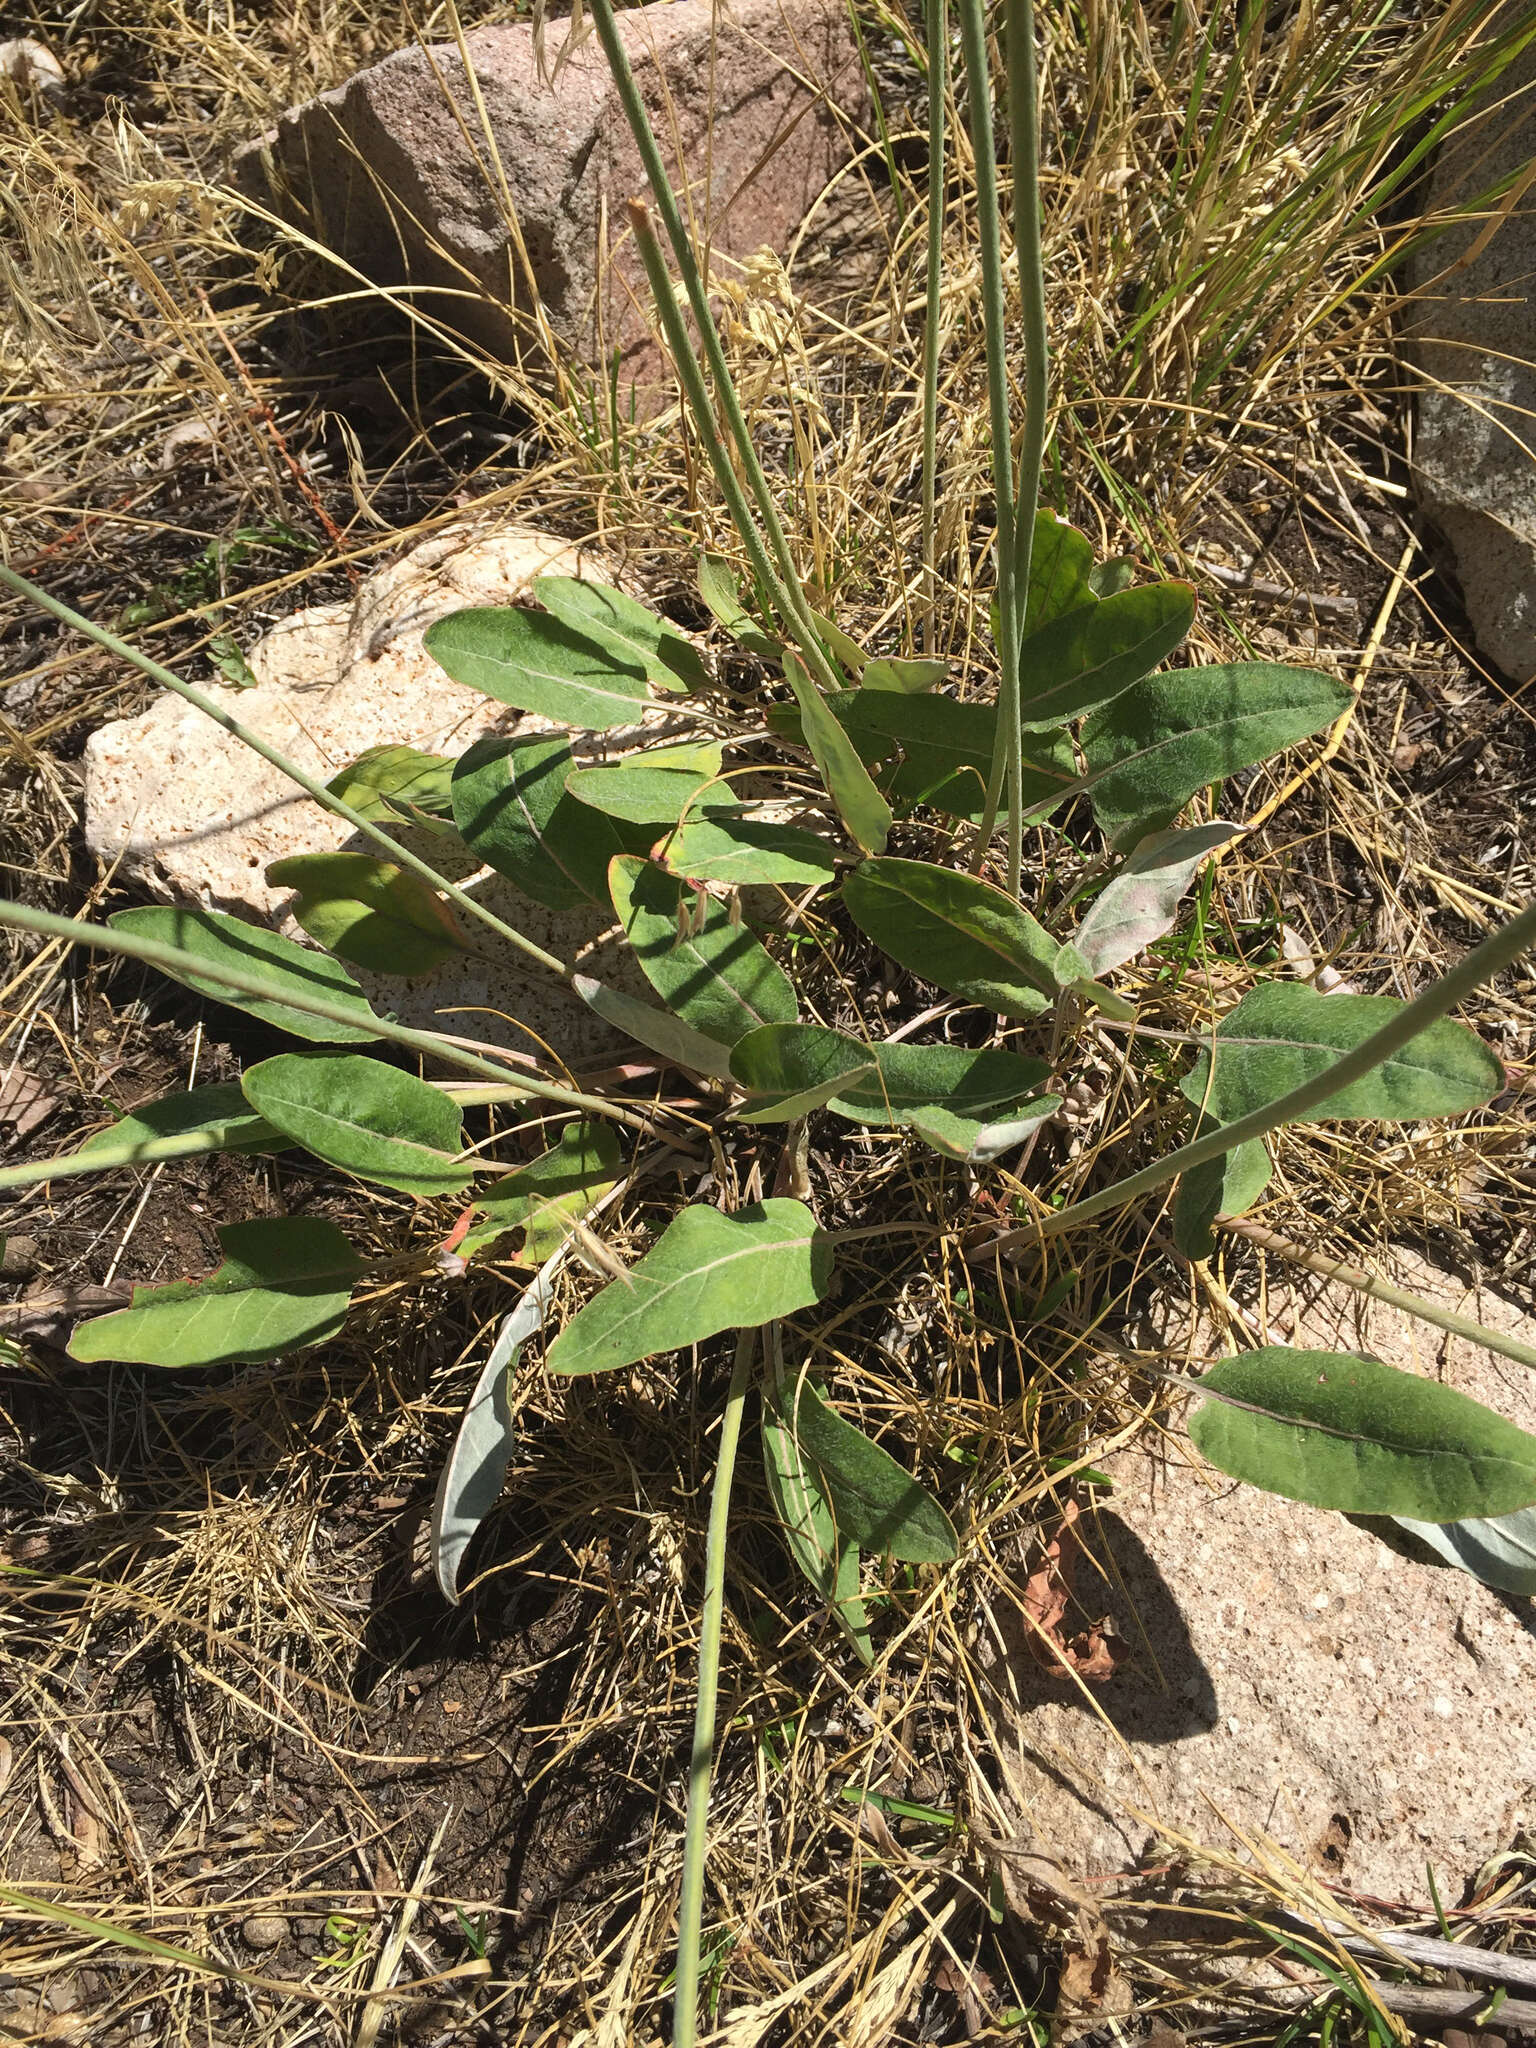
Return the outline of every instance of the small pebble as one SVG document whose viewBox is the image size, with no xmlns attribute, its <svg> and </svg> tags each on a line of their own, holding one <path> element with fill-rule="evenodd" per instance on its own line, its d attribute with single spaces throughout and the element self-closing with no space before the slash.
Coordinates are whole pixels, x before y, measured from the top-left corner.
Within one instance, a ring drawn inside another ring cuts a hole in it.
<svg viewBox="0 0 1536 2048">
<path fill-rule="evenodd" d="M 247 1918 L 241 1928 L 241 1937 L 248 1947 L 256 1951 L 275 1950 L 289 1938 L 289 1924 L 284 1916 L 272 1914 L 256 1914 Z"/>
</svg>

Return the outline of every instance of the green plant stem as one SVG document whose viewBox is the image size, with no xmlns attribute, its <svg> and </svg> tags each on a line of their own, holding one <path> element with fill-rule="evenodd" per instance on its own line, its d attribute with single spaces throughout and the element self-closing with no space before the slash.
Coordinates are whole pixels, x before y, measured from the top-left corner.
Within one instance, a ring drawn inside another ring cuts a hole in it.
<svg viewBox="0 0 1536 2048">
<path fill-rule="evenodd" d="M 1013 189 L 1012 213 L 1025 337 L 1025 412 L 1015 493 L 1013 590 L 1016 650 L 1022 650 L 1031 574 L 1033 542 L 1048 422 L 1049 375 L 1039 179 L 1039 112 L 1033 0 L 1006 0 L 1006 39 Z M 1000 692 L 999 733 L 1008 725 L 1009 827 L 1009 890 L 1015 897 L 1020 893 L 1022 869 L 1022 737 L 1019 727 L 1023 681 L 1016 663 L 1007 715 Z"/>
<path fill-rule="evenodd" d="M 990 70 L 988 64 L 984 0 L 958 0 L 975 171 L 977 238 L 983 307 L 990 432 L 995 508 L 995 549 L 1000 669 L 997 729 L 973 863 L 978 868 L 995 829 L 1005 781 L 1015 790 L 1014 774 L 1022 775 L 1022 742 L 1018 704 L 1018 614 L 1014 593 L 1015 541 L 1014 485 L 1006 345 L 1005 299 Z M 1011 804 L 1010 833 L 1022 827 L 1017 804 Z"/>
<path fill-rule="evenodd" d="M 167 973 L 215 983 L 245 995 L 259 997 L 355 1030 L 363 1028 L 356 1008 L 267 983 L 261 976 L 218 964 L 150 939 L 0 900 L 0 925 L 140 960 Z M 371 1015 L 365 1029 L 372 1035 L 529 1096 L 612 1119 L 653 1134 L 649 1120 L 609 1100 L 570 1090 L 520 1072 L 509 1080 L 506 1070 L 431 1033 Z"/>
<path fill-rule="evenodd" d="M 1242 1218 L 1220 1219 L 1218 1227 L 1250 1241 L 1290 1265 L 1301 1267 L 1325 1279 L 1333 1280 L 1366 1297 L 1379 1300 L 1410 1315 L 1536 1371 L 1536 1348 L 1398 1287 L 1350 1263 L 1299 1246 L 1261 1224 Z"/>
<path fill-rule="evenodd" d="M 1301 1120 L 1339 1091 L 1368 1074 L 1536 944 L 1536 905 L 1535 901 L 1470 952 L 1460 963 L 1410 1002 L 1375 1033 L 1298 1087 L 1234 1122 L 1216 1129 L 1102 1190 L 977 1248 L 976 1258 L 1036 1243 L 1074 1228 L 1101 1213 L 1161 1187 L 1175 1177 L 1290 1122 Z"/>
<path fill-rule="evenodd" d="M 593 21 L 678 267 L 714 386 L 714 397 L 733 440 L 779 572 L 768 584 L 787 623 L 791 625 L 806 661 L 822 687 L 834 692 L 841 686 L 828 661 L 802 590 L 794 557 L 738 399 L 708 301 L 708 294 L 609 0 L 591 0 Z M 647 260 L 647 275 L 681 375 L 684 359 L 697 364 L 669 284 L 660 292 Z M 689 395 L 718 480 L 723 452 L 707 393 L 701 405 Z M 744 544 L 749 544 L 747 531 L 733 506 L 732 517 Z M 673 337 L 673 319 L 682 335 L 681 346 Z"/>
<path fill-rule="evenodd" d="M 491 930 L 525 956 L 567 981 L 571 971 L 566 964 L 496 916 L 467 892 L 444 878 L 426 861 L 401 844 L 233 716 L 217 702 L 127 642 L 62 603 L 8 567 L 0 563 L 0 584 L 7 585 L 98 645 L 132 664 L 147 676 L 191 704 L 274 767 L 325 808 L 381 847 L 391 861 L 416 873 L 445 894 L 460 909 Z"/>
<path fill-rule="evenodd" d="M 732 1481 L 755 1348 L 755 1331 L 739 1333 L 722 1423 L 707 1533 L 705 1586 L 701 1616 L 697 1702 L 690 1765 L 688 1804 L 678 1914 L 678 1944 L 674 1988 L 673 2048 L 693 2048 L 697 2038 L 703 1896 L 726 1571 L 727 1534 Z"/>
<path fill-rule="evenodd" d="M 928 203 L 924 328 L 921 373 L 922 399 L 922 496 L 923 644 L 925 655 L 934 656 L 937 641 L 936 497 L 937 489 L 937 409 L 946 187 L 946 96 L 948 80 L 948 0 L 927 0 L 927 77 L 929 101 Z"/>
</svg>

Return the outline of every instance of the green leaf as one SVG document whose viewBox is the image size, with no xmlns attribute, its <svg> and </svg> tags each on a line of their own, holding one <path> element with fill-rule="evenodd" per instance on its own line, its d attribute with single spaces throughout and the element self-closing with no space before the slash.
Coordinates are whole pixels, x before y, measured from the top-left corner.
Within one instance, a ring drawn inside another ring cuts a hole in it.
<svg viewBox="0 0 1536 2048">
<path fill-rule="evenodd" d="M 416 873 L 360 853 L 340 852 L 284 858 L 265 870 L 267 884 L 296 891 L 292 913 L 305 931 L 331 952 L 371 971 L 405 977 L 428 973 L 456 954 L 472 950 L 446 903 Z"/>
<path fill-rule="evenodd" d="M 976 878 L 921 862 L 885 857 L 864 862 L 844 883 L 844 902 L 857 925 L 900 964 L 948 992 L 1009 1017 L 1030 1019 L 1047 1008 L 1057 989 L 1052 970 L 1059 944 L 1002 890 Z"/>
<path fill-rule="evenodd" d="M 958 1115 L 939 1104 L 913 1113 L 905 1120 L 914 1134 L 941 1155 L 971 1164 L 987 1164 L 1023 1143 L 1035 1126 L 1053 1115 L 1061 1107 L 1062 1097 L 1052 1094 L 1035 1096 L 1010 1115 L 987 1121 Z"/>
<path fill-rule="evenodd" d="M 610 585 L 562 576 L 545 576 L 534 580 L 533 594 L 565 627 L 614 651 L 627 667 L 640 669 L 652 685 L 671 692 L 690 691 L 707 687 L 710 678 L 698 651 L 680 631 L 636 599 Z"/>
<path fill-rule="evenodd" d="M 599 1199 L 614 1186 L 623 1160 L 611 1127 L 598 1120 L 567 1125 L 555 1145 L 524 1166 L 476 1191 L 473 1206 L 485 1218 L 471 1227 L 459 1246 L 466 1259 L 516 1229 L 524 1232 L 524 1241 L 516 1263 L 538 1265 L 551 1255 Z"/>
<path fill-rule="evenodd" d="M 1264 1139 L 1253 1139 L 1181 1175 L 1173 1212 L 1173 1237 L 1178 1250 L 1190 1260 L 1208 1259 L 1216 1247 L 1214 1224 L 1218 1216 L 1241 1216 L 1259 1199 L 1272 1177 L 1273 1165 Z M 1195 1135 L 1202 1136 L 1215 1127 L 1210 1119 L 1200 1119 Z"/>
<path fill-rule="evenodd" d="M 1095 599 L 1057 617 L 1027 638 L 1020 652 L 1021 723 L 1027 732 L 1049 729 L 1106 705 L 1144 677 L 1183 640 L 1194 620 L 1196 599 L 1192 586 L 1172 581 L 1130 588 L 1104 600 Z"/>
<path fill-rule="evenodd" d="M 1336 678 L 1301 668 L 1256 661 L 1173 671 L 1142 682 L 1086 722 L 1080 737 L 1090 772 L 1090 792 L 1097 823 L 1116 847 L 1126 848 L 1151 831 L 1169 825 L 1191 796 L 1214 781 L 1264 761 L 1332 724 L 1353 701 L 1350 689 Z"/>
<path fill-rule="evenodd" d="M 332 1336 L 341 1328 L 362 1263 L 345 1236 L 330 1223 L 314 1217 L 284 1217 L 249 1221 L 218 1228 L 217 1235 L 225 1258 L 216 1271 L 205 1279 L 135 1287 L 130 1306 L 77 1327 L 68 1350 L 80 1362 L 112 1361 L 182 1367 L 265 1361 Z"/>
<path fill-rule="evenodd" d="M 699 773 L 676 767 L 649 767 L 637 762 L 634 766 L 580 768 L 570 775 L 566 788 L 573 799 L 609 817 L 657 829 L 676 824 L 703 790 L 702 809 L 739 810 L 742 801 L 726 784 L 714 780 L 710 772 Z"/>
<path fill-rule="evenodd" d="M 874 1049 L 840 1033 L 818 1026 L 793 1023 L 770 1025 L 744 1035 L 731 1049 L 731 1076 L 748 1092 L 749 1101 L 736 1112 L 739 1120 L 747 1122 L 787 1122 L 804 1115 L 875 1070 Z"/>
<path fill-rule="evenodd" d="M 872 1045 L 818 1025 L 772 1025 L 743 1037 L 732 1050 L 732 1075 L 754 1095 L 794 1097 L 797 1091 L 834 1087 L 820 1097 L 837 1113 L 868 1126 L 902 1126 L 935 1109 L 982 1123 L 1013 1113 L 1051 1078 L 1049 1064 L 1001 1050 L 915 1045 L 900 1041 Z"/>
<path fill-rule="evenodd" d="M 1524 1598 L 1536 1593 L 1536 1510 L 1527 1508 L 1502 1517 L 1475 1517 L 1441 1524 L 1397 1516 L 1398 1523 L 1444 1561 L 1492 1587 Z"/>
<path fill-rule="evenodd" d="M 705 1035 L 673 1015 L 580 974 L 572 975 L 571 988 L 590 1010 L 650 1050 L 687 1071 L 725 1079 L 730 1078 L 729 1051 L 720 1041 Z"/>
<path fill-rule="evenodd" d="M 691 819 L 657 845 L 658 856 L 672 873 L 691 880 L 733 886 L 768 885 L 808 887 L 826 884 L 836 876 L 836 859 L 817 833 L 790 825 L 749 819 L 712 816 Z"/>
<path fill-rule="evenodd" d="M 284 1054 L 260 1063 L 245 1073 L 242 1084 L 248 1102 L 271 1124 L 319 1158 L 363 1179 L 423 1198 L 458 1193 L 472 1178 L 472 1164 L 460 1158 L 463 1139 L 459 1108 L 446 1094 L 383 1062 L 355 1054 Z"/>
<path fill-rule="evenodd" d="M 455 681 L 508 705 L 581 729 L 597 731 L 638 722 L 649 695 L 644 668 L 635 660 L 621 659 L 616 649 L 575 632 L 549 613 L 514 608 L 478 607 L 451 614 L 430 625 L 422 639 L 427 651 Z"/>
<path fill-rule="evenodd" d="M 1100 594 L 1091 587 L 1094 568 L 1092 545 L 1086 536 L 1044 507 L 1036 514 L 1023 636 L 1026 641 L 1053 621 L 1081 607 Z"/>
<path fill-rule="evenodd" d="M 954 1528 L 941 1506 L 895 1459 L 829 1406 L 809 1380 L 803 1376 L 771 1397 L 777 1420 L 791 1433 L 801 1453 L 814 1466 L 821 1490 L 832 1508 L 839 1542 L 852 1541 L 865 1550 L 909 1563 L 951 1562 L 959 1551 Z"/>
<path fill-rule="evenodd" d="M 875 1661 L 866 1608 L 860 1596 L 860 1552 L 856 1543 L 839 1538 L 835 1517 L 816 1470 L 765 1397 L 761 1422 L 764 1467 L 770 1495 L 791 1555 L 804 1576 L 830 1607 L 866 1665 Z"/>
<path fill-rule="evenodd" d="M 694 892 L 656 866 L 638 859 L 621 856 L 610 865 L 610 884 L 614 906 L 643 971 L 665 1003 L 696 1030 L 727 1045 L 764 1023 L 794 1021 L 798 1010 L 791 982 L 747 929 L 732 921 L 729 906 L 706 896 L 701 912 Z"/>
<path fill-rule="evenodd" d="M 843 823 L 853 839 L 867 853 L 877 853 L 883 848 L 892 822 L 890 808 L 876 788 L 851 739 L 814 682 L 793 654 L 786 651 L 783 666 L 798 708 L 805 742 Z"/>
<path fill-rule="evenodd" d="M 115 1153 L 160 1139 L 206 1135 L 210 1150 L 252 1154 L 285 1149 L 288 1140 L 251 1110 L 238 1083 L 210 1084 L 150 1102 L 89 1137 L 77 1148 L 77 1154 Z"/>
<path fill-rule="evenodd" d="M 650 833 L 620 824 L 570 795 L 574 757 L 564 739 L 487 737 L 470 748 L 455 767 L 451 793 L 457 827 L 475 854 L 534 900 L 555 911 L 592 905 L 608 908 L 608 864 L 617 854 L 643 852 Z"/>
<path fill-rule="evenodd" d="M 868 665 L 869 658 L 862 648 L 837 626 L 834 621 L 813 610 L 810 615 L 815 624 L 825 649 L 836 663 L 851 676 L 858 677 Z"/>
<path fill-rule="evenodd" d="M 782 651 L 780 643 L 763 632 L 743 604 L 735 572 L 725 558 L 707 553 L 700 555 L 698 577 L 700 595 L 707 608 L 727 633 L 749 652 L 765 659 L 777 659 Z"/>
<path fill-rule="evenodd" d="M 452 831 L 450 784 L 454 766 L 453 760 L 402 745 L 385 745 L 369 749 L 329 781 L 327 788 L 366 818 L 388 822 L 403 821 L 440 835 Z"/>
<path fill-rule="evenodd" d="M 1437 1523 L 1506 1514 L 1536 1502 L 1536 1438 L 1444 1384 L 1356 1356 L 1272 1346 L 1223 1362 L 1206 1373 L 1199 1384 L 1206 1399 L 1191 1420 L 1190 1434 L 1205 1457 L 1231 1476 L 1293 1499 L 1351 1514 L 1396 1516 Z"/>
<path fill-rule="evenodd" d="M 1108 598 L 1129 587 L 1134 581 L 1138 564 L 1133 556 L 1111 557 L 1093 567 L 1088 576 L 1088 586 L 1094 596 Z"/>
<path fill-rule="evenodd" d="M 1180 1085 L 1185 1096 L 1218 1124 L 1227 1125 L 1265 1106 L 1319 1073 L 1382 1027 L 1404 1007 L 1396 998 L 1371 995 L 1322 994 L 1308 984 L 1273 982 L 1254 988 L 1218 1026 L 1215 1038 L 1215 1073 L 1207 1089 L 1211 1054 L 1205 1051 Z M 1464 1113 L 1484 1104 L 1505 1085 L 1498 1060 L 1469 1028 L 1448 1018 L 1431 1024 L 1373 1072 L 1335 1094 L 1310 1113 L 1308 1120 L 1373 1119 L 1405 1120 Z"/>
<path fill-rule="evenodd" d="M 208 642 L 207 650 L 210 664 L 226 683 L 241 689 L 257 687 L 258 679 L 234 637 L 229 634 L 216 634 Z"/>
<path fill-rule="evenodd" d="M 921 803 L 967 820 L 981 818 L 996 729 L 996 707 L 937 695 L 911 697 L 861 690 L 834 702 L 835 712 L 864 756 L 873 762 L 897 755 L 893 769 L 881 776 L 881 785 L 891 803 L 905 810 Z M 1029 811 L 1063 797 L 1078 780 L 1071 744 L 1065 733 L 1038 735 L 1024 764 L 1023 801 Z"/>
<path fill-rule="evenodd" d="M 776 1197 L 728 1216 L 704 1204 L 687 1207 L 671 1222 L 656 1245 L 623 1278 L 615 1280 L 582 1309 L 551 1346 L 547 1362 L 553 1371 L 584 1373 L 621 1367 L 707 1339 L 726 1329 L 757 1327 L 820 1302 L 831 1288 L 833 1245 L 803 1203 Z"/>
<path fill-rule="evenodd" d="M 175 947 L 210 964 L 262 977 L 270 985 L 270 996 L 244 996 L 190 972 L 175 971 L 171 977 L 189 988 L 295 1036 L 327 1043 L 365 1041 L 373 1038 L 374 1013 L 348 969 L 326 955 L 219 911 L 155 906 L 112 913 L 109 924 L 136 937 Z M 357 1011 L 356 1028 L 312 1016 L 283 1001 L 284 994 L 319 999 Z"/>
<path fill-rule="evenodd" d="M 458 1573 L 472 1537 L 501 1494 L 515 1439 L 508 1385 L 522 1347 L 541 1327 L 549 1299 L 542 1275 L 534 1280 L 503 1324 L 469 1400 L 437 1485 L 430 1529 L 431 1556 L 437 1584 L 450 1605 L 459 1604 Z"/>
<path fill-rule="evenodd" d="M 1174 926 L 1178 903 L 1200 865 L 1216 848 L 1241 835 L 1239 827 L 1218 821 L 1195 828 L 1154 834 L 1138 844 L 1084 915 L 1071 943 L 1093 979 L 1132 959 Z"/>
<path fill-rule="evenodd" d="M 869 661 L 862 674 L 862 687 L 871 691 L 909 695 L 930 691 L 945 680 L 948 674 L 948 664 L 944 661 L 915 658 L 885 657 Z"/>
</svg>

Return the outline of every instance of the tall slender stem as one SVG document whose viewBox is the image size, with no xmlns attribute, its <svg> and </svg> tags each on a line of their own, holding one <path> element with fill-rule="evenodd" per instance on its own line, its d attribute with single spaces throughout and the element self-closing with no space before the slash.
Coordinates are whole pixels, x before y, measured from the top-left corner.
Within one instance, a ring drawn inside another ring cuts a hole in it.
<svg viewBox="0 0 1536 2048">
<path fill-rule="evenodd" d="M 948 0 L 928 0 L 927 35 L 927 69 L 929 104 L 929 140 L 925 315 L 921 371 L 922 389 L 922 503 L 923 643 L 925 655 L 935 655 L 937 642 L 936 500 L 937 492 L 937 408 L 946 190 L 946 101 L 948 78 Z"/>
<path fill-rule="evenodd" d="M 678 1948 L 674 1990 L 673 2048 L 692 2048 L 697 2038 L 703 1894 L 709 1805 L 717 1715 L 717 1699 L 726 1571 L 727 1534 L 732 1481 L 755 1348 L 755 1331 L 742 1331 L 738 1338 L 722 1425 L 707 1533 L 705 1585 L 701 1618 L 697 1702 L 690 1764 L 688 1804 L 679 1906 Z"/>
<path fill-rule="evenodd" d="M 490 929 L 524 955 L 563 979 L 569 979 L 570 970 L 564 962 L 517 931 L 342 799 L 211 698 L 144 653 L 28 581 L 5 565 L 0 563 L 0 584 L 5 584 L 197 708 L 325 808 L 382 848 L 393 863 L 411 870 L 440 890 L 462 911 Z"/>
<path fill-rule="evenodd" d="M 1048 422 L 1049 367 L 1044 284 L 1039 169 L 1040 129 L 1033 0 L 1007 0 L 1006 45 L 1013 187 L 1012 214 L 1024 327 L 1026 410 L 1021 443 L 1015 509 L 1013 587 L 1017 648 L 1023 649 L 1033 543 Z M 1009 889 L 1015 896 L 1020 892 L 1022 863 L 1022 737 L 1009 749 Z M 1015 675 L 1013 727 L 1017 729 L 1023 696 L 1023 677 Z"/>
<path fill-rule="evenodd" d="M 1015 501 L 1006 346 L 1005 299 L 990 70 L 988 63 L 984 0 L 958 0 L 974 167 L 978 249 L 982 294 L 995 512 L 995 547 L 1000 668 L 997 733 L 977 840 L 977 864 L 995 828 L 1006 775 L 1014 788 L 1012 763 L 1021 760 L 1018 696 L 1018 615 L 1015 602 Z"/>
<path fill-rule="evenodd" d="M 1462 961 L 1395 1014 L 1381 1029 L 1295 1089 L 1230 1124 L 1223 1125 L 1106 1188 L 1059 1211 L 1050 1212 L 980 1248 L 978 1257 L 1034 1244 L 1067 1231 L 1110 1209 L 1163 1186 L 1176 1177 L 1286 1123 L 1301 1120 L 1338 1092 L 1374 1070 L 1536 944 L 1536 902 L 1532 903 L 1468 954 Z"/>
</svg>

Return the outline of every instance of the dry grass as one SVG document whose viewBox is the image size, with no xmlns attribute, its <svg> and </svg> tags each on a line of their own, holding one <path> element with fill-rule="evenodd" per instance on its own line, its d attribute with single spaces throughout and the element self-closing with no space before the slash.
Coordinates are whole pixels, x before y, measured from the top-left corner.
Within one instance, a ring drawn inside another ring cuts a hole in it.
<svg viewBox="0 0 1536 2048">
<path fill-rule="evenodd" d="M 743 1477 L 725 1651 L 722 1767 L 710 1858 L 711 1981 L 734 2046 L 961 2038 L 975 1982 L 1044 2040 L 1059 1944 L 993 1926 L 984 1846 L 1009 1836 L 989 1638 L 1020 1627 L 1019 1589 L 1077 1465 L 1144 1425 L 1155 1395 L 1113 1340 L 1152 1282 L 1187 1293 L 1246 1345 L 1263 1261 L 1248 1248 L 1198 1280 L 1170 1262 L 1155 1205 L 1061 1245 L 1057 1264 L 999 1276 L 965 1266 L 959 1236 L 1016 1202 L 1065 1199 L 1168 1142 L 1177 1043 L 1230 1005 L 1292 930 L 1364 987 L 1406 990 L 1514 906 L 1531 884 L 1514 792 L 1536 756 L 1528 711 L 1468 658 L 1411 528 L 1390 257 L 1418 232 L 1411 151 L 1496 49 L 1475 0 L 1373 13 L 1358 0 L 1206 43 L 1191 8 L 1093 3 L 1051 13 L 1048 259 L 1060 396 L 1054 500 L 1103 547 L 1245 568 L 1304 598 L 1207 605 L 1197 651 L 1285 650 L 1361 679 L 1361 707 L 1331 760 L 1296 787 L 1264 770 L 1242 794 L 1266 829 L 1233 857 L 1183 971 L 1148 969 L 1141 1050 L 1095 1040 L 1075 1121 L 1041 1143 L 1024 1183 L 975 1186 L 871 1135 L 815 1160 L 829 1214 L 865 1229 L 828 1318 L 798 1335 L 852 1414 L 904 1447 L 964 1520 L 964 1562 L 941 1581 L 892 1582 L 876 1671 L 863 1674 L 784 1564 L 761 1482 Z M 12 2038 L 60 2041 L 430 2041 L 618 2044 L 658 2039 L 665 2011 L 704 1514 L 725 1367 L 716 1355 L 568 1387 L 522 1372 L 509 1491 L 470 1604 L 447 1616 L 423 1581 L 419 1526 L 454 1418 L 508 1294 L 498 1276 L 381 1290 L 326 1352 L 193 1384 L 119 1370 L 90 1377 L 44 1349 L 8 1357 L 1 1821 L 7 1878 L 127 1933 L 153 1934 L 260 1983 L 141 1956 L 89 1930 L 18 1913 L 0 1944 Z M 104 621 L 164 586 L 144 641 L 200 674 L 213 633 L 248 640 L 466 500 L 609 541 L 685 604 L 694 550 L 730 535 L 677 426 L 595 433 L 498 365 L 478 380 L 429 333 L 366 378 L 317 304 L 359 287 L 290 235 L 252 257 L 224 177 L 229 149 L 283 106 L 413 37 L 450 34 L 449 11 L 281 0 L 245 16 L 178 0 L 36 13 L 73 79 L 65 102 L 0 108 L 6 325 L 0 527 L 14 563 Z M 764 449 L 778 459 L 809 572 L 846 627 L 882 649 L 909 638 L 919 585 L 916 426 L 923 195 L 893 205 L 869 157 L 838 198 L 869 281 L 852 311 L 817 266 L 818 218 L 790 270 L 739 279 L 730 341 Z M 1285 1138 L 1266 1218 L 1283 1234 L 1355 1256 L 1433 1232 L 1443 1252 L 1520 1284 L 1536 1224 L 1526 1108 L 1511 1096 L 1465 1131 L 1384 1142 L 1355 1128 Z M 296 1200 L 322 1204 L 378 1250 L 440 1238 L 437 1222 L 268 1162 L 237 1161 L 7 1204 L 0 1230 L 36 1239 L 51 1287 L 204 1266 L 214 1222 Z M 132 1080 L 144 1095 L 237 1071 L 228 1019 L 47 950 L 7 975 L 0 1048 L 56 1092 L 53 1150 Z M 71 910 L 104 889 L 78 846 L 76 754 L 86 731 L 143 701 L 143 684 L 4 607 L 12 677 L 0 693 L 10 886 Z M 941 413 L 943 641 L 982 694 L 988 533 L 978 295 L 963 174 L 953 194 Z M 1180 1853 L 1250 1906 L 1295 1887 L 1263 1845 L 1184 1844 Z M 1531 1058 L 1530 974 L 1485 993 L 1477 1020 L 1513 1062 Z M 906 162 L 916 96 L 904 31 L 877 44 L 895 149 Z M 852 1022 L 872 965 L 833 927 L 821 1012 Z M 1187 1975 L 1147 1944 L 1124 1963 L 1144 2003 L 1178 2021 Z M 863 1784 L 954 1819 L 877 1823 L 838 1794 Z M 662 1196 L 650 1187 L 611 1223 L 621 1253 L 642 1244 Z M 1493 1903 L 1528 1926 L 1529 1865 L 1497 1878 Z M 529 461 L 506 448 L 507 395 L 527 401 Z M 1078 1282 L 1039 1326 L 1027 1307 L 1071 1269 Z M 1279 2023 L 1262 2004 L 1221 2032 L 1262 2038 Z M 244 528 L 265 535 L 241 561 L 204 552 Z M 1044 914 L 1061 884 L 1044 834 L 1037 848 Z M 397 2007 L 370 1994 L 462 1971 Z M 282 1922 L 275 1952 L 246 1940 L 261 1917 Z"/>
</svg>

